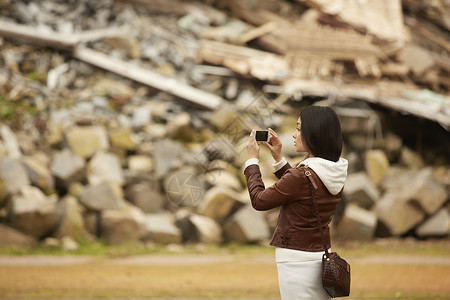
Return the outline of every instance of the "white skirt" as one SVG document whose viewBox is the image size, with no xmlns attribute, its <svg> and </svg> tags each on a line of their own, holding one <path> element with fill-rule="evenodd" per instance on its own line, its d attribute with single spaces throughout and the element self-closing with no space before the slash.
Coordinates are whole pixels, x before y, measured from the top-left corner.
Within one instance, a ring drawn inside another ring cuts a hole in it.
<svg viewBox="0 0 450 300">
<path fill-rule="evenodd" d="M 314 261 L 294 262 L 277 262 L 279 286 L 282 300 L 304 300 L 308 299 L 321 300 L 328 300 L 332 298 L 327 293 L 322 286 L 321 274 L 322 264 L 322 260 L 312 260 Z"/>
</svg>

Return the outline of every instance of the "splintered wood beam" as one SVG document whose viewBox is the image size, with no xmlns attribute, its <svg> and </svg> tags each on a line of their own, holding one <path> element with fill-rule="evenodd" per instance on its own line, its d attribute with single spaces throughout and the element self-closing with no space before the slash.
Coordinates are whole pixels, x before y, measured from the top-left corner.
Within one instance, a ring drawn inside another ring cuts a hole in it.
<svg viewBox="0 0 450 300">
<path fill-rule="evenodd" d="M 151 70 L 145 69 L 94 50 L 82 47 L 78 47 L 73 51 L 73 56 L 78 59 L 85 62 L 115 73 L 125 77 L 168 93 L 183 99 L 192 104 L 211 110 L 215 110 L 222 104 L 224 100 L 218 96 L 193 87 L 182 82 L 176 79 L 165 76 Z"/>
<path fill-rule="evenodd" d="M 48 32 L 39 30 L 33 27 L 18 24 L 11 22 L 0 20 L 0 35 L 8 39 L 15 41 L 32 43 L 32 44 L 44 46 L 64 50 L 71 50 L 75 48 L 79 41 L 79 39 L 77 36 L 64 34 L 56 32 Z"/>
</svg>

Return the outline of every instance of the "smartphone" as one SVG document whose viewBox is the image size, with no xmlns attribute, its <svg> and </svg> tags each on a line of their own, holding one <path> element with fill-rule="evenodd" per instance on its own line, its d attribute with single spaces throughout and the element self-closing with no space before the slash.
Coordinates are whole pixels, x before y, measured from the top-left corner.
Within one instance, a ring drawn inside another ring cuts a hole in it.
<svg viewBox="0 0 450 300">
<path fill-rule="evenodd" d="M 258 142 L 269 142 L 270 136 L 270 135 L 268 130 L 255 130 L 254 133 L 255 140 Z"/>
</svg>

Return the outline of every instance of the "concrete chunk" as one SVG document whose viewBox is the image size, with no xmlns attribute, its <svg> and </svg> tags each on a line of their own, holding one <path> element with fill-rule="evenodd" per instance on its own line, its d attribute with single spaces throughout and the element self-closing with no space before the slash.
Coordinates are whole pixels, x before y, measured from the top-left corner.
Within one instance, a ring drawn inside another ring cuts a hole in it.
<svg viewBox="0 0 450 300">
<path fill-rule="evenodd" d="M 450 234 L 450 214 L 447 208 L 443 208 L 434 215 L 430 217 L 422 224 L 416 229 L 417 236 L 422 237 L 429 237 L 446 236 Z"/>
<path fill-rule="evenodd" d="M 247 205 L 243 207 L 232 216 L 224 225 L 224 229 L 226 236 L 229 240 L 238 242 L 249 243 L 261 241 L 269 238 L 270 233 L 269 228 L 265 219 L 263 213 L 257 211 L 252 208 L 251 205 Z"/>
<path fill-rule="evenodd" d="M 363 208 L 370 209 L 378 199 L 380 196 L 378 190 L 365 172 L 359 172 L 357 173 L 350 174 L 347 178 L 343 192 L 347 202 L 350 203 L 354 203 Z"/>
<path fill-rule="evenodd" d="M 377 224 L 377 217 L 375 213 L 364 209 L 359 207 L 354 204 L 349 204 L 346 208 L 343 216 L 338 225 L 335 229 L 334 235 L 335 239 L 344 240 L 369 241 L 373 239 Z"/>
<path fill-rule="evenodd" d="M 105 151 L 109 149 L 109 142 L 107 134 L 105 128 L 101 126 L 75 126 L 69 129 L 68 129 L 65 135 L 67 141 L 71 149 L 78 155 L 84 158 L 88 158 L 92 156 L 95 152 L 101 150 Z"/>
<path fill-rule="evenodd" d="M 379 219 L 389 230 L 392 235 L 399 236 L 406 233 L 422 222 L 424 220 L 425 214 L 415 206 L 407 202 L 398 195 L 394 193 L 388 193 L 383 196 L 383 198 L 375 204 L 374 211 Z"/>
<path fill-rule="evenodd" d="M 83 190 L 79 196 L 81 203 L 91 210 L 100 211 L 108 209 L 109 210 L 120 209 L 124 207 L 124 202 L 121 196 L 121 191 L 120 187 L 108 182 L 104 182 L 97 185 L 89 186 Z"/>
</svg>

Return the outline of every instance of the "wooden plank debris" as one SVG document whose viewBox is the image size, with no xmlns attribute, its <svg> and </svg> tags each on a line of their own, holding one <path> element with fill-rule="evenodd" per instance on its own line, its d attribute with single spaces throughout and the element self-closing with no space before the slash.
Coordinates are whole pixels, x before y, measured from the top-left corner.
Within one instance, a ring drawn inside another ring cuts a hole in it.
<svg viewBox="0 0 450 300">
<path fill-rule="evenodd" d="M 238 41 L 242 44 L 244 44 L 252 40 L 267 34 L 271 32 L 277 28 L 278 26 L 276 22 L 270 22 L 250 30 L 241 35 L 238 39 Z"/>
<path fill-rule="evenodd" d="M 242 75 L 249 75 L 261 80 L 279 81 L 285 79 L 290 74 L 288 65 L 284 57 L 272 53 L 235 45 L 220 42 L 203 40 L 201 46 L 198 51 L 198 58 L 200 62 L 204 62 L 216 65 L 222 65 Z"/>
<path fill-rule="evenodd" d="M 27 26 L 22 25 L 11 22 L 0 20 L 0 36 L 17 41 L 22 41 L 48 47 L 64 50 L 72 50 L 79 42 L 79 38 L 76 36 L 64 34 L 56 32 L 47 32 L 41 31 L 33 27 Z"/>
<path fill-rule="evenodd" d="M 450 132 L 450 97 L 445 96 L 426 90 L 422 90 L 413 85 L 398 83 L 394 84 L 380 83 L 371 85 L 355 84 L 348 83 L 342 86 L 338 86 L 330 81 L 316 80 L 292 80 L 284 83 L 285 92 L 300 91 L 305 95 L 317 97 L 330 97 L 338 101 L 351 99 L 360 100 L 383 106 L 390 109 L 434 121 L 438 123 Z"/>
<path fill-rule="evenodd" d="M 140 67 L 94 50 L 82 47 L 77 47 L 72 55 L 78 59 L 133 80 L 155 88 L 186 100 L 192 104 L 211 110 L 214 110 L 222 104 L 223 100 L 221 97 L 214 95 L 188 85 L 176 79 L 161 75 L 156 72 L 146 69 Z"/>
</svg>

